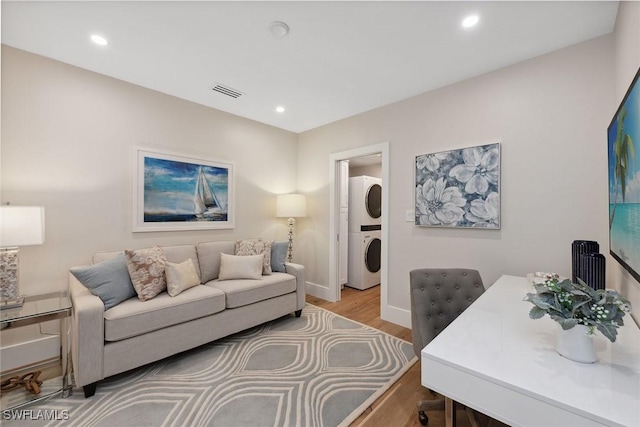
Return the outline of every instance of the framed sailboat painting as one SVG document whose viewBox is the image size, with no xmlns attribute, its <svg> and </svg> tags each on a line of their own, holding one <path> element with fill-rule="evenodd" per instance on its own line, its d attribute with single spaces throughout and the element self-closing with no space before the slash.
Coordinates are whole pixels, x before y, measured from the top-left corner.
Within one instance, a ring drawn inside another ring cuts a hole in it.
<svg viewBox="0 0 640 427">
<path fill-rule="evenodd" d="M 133 213 L 134 217 L 133 232 L 162 231 L 172 231 L 234 228 L 233 164 L 201 159 L 165 152 L 135 147 L 135 167 Z"/>
</svg>

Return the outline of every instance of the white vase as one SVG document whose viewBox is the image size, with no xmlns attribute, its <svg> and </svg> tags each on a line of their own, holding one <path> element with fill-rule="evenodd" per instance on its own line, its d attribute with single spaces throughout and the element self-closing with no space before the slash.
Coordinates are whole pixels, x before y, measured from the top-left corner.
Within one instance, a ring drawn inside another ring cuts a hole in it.
<svg viewBox="0 0 640 427">
<path fill-rule="evenodd" d="M 593 363 L 597 361 L 593 336 L 588 334 L 589 328 L 584 325 L 577 325 L 570 329 L 564 331 L 559 324 L 559 328 L 557 338 L 556 350 L 561 356 L 574 361 L 582 363 Z"/>
</svg>

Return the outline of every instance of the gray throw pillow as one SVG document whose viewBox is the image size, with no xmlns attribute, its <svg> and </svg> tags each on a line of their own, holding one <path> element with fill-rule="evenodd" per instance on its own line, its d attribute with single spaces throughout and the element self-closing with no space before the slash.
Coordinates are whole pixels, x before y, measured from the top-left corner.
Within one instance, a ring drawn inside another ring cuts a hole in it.
<svg viewBox="0 0 640 427">
<path fill-rule="evenodd" d="M 279 242 L 273 242 L 271 246 L 271 267 L 272 271 L 277 272 L 286 272 L 285 265 L 288 248 L 288 241 L 283 241 Z"/>
<path fill-rule="evenodd" d="M 124 301 L 137 295 L 130 278 L 126 260 L 124 253 L 121 254 L 92 266 L 72 268 L 71 272 L 91 293 L 99 297 L 103 302 L 106 310 Z"/>
</svg>

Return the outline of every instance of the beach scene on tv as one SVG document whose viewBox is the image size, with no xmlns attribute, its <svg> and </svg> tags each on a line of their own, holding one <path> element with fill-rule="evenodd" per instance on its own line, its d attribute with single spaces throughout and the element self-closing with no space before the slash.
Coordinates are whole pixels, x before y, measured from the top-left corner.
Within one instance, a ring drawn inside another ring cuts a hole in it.
<svg viewBox="0 0 640 427">
<path fill-rule="evenodd" d="M 640 281 L 640 86 L 637 76 L 625 100 L 619 109 L 608 130 L 608 154 L 609 208 L 610 252 Z"/>
<path fill-rule="evenodd" d="M 223 221 L 227 221 L 228 205 L 229 170 L 225 168 L 149 157 L 144 158 L 144 222 L 151 222 Z"/>
</svg>

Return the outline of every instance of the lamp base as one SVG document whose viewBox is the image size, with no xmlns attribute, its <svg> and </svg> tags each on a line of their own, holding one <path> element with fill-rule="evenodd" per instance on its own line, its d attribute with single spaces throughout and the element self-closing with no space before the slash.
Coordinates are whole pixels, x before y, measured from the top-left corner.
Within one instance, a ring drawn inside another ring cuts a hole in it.
<svg viewBox="0 0 640 427">
<path fill-rule="evenodd" d="M 288 254 L 287 261 L 291 263 L 292 262 L 293 248 L 293 230 L 296 220 L 293 218 L 289 218 L 288 221 L 289 233 L 288 238 L 289 236 Z"/>
<path fill-rule="evenodd" d="M 4 248 L 0 250 L 0 299 L 15 300 L 19 297 L 19 248 Z"/>
</svg>

